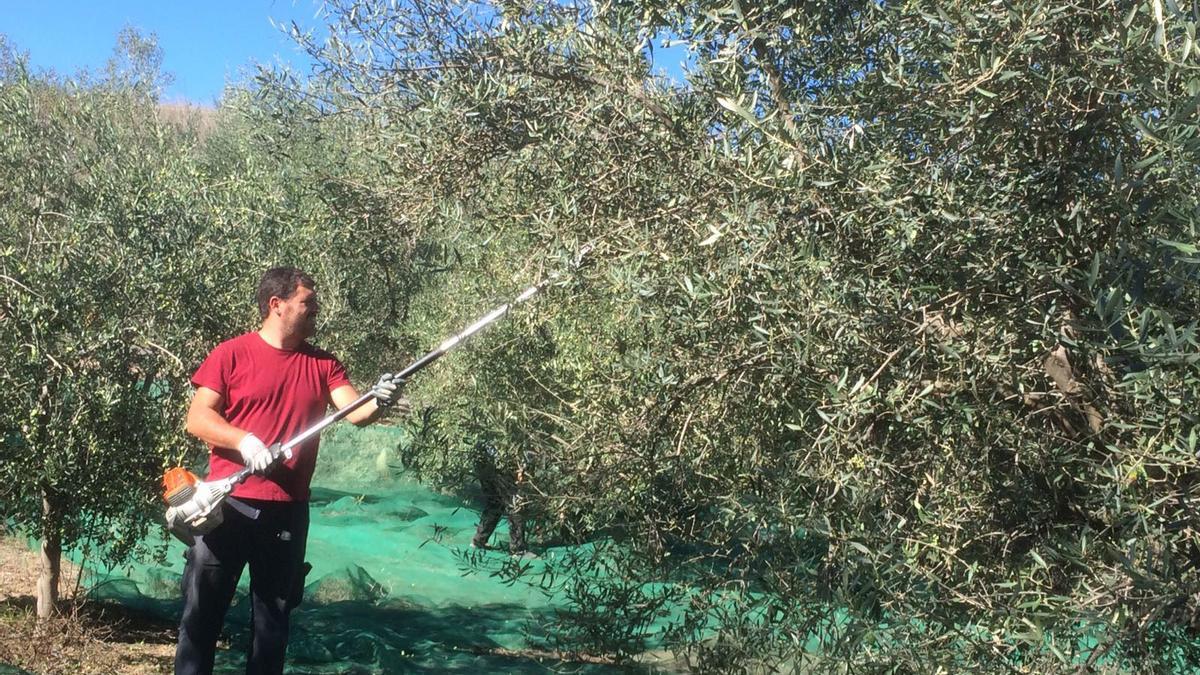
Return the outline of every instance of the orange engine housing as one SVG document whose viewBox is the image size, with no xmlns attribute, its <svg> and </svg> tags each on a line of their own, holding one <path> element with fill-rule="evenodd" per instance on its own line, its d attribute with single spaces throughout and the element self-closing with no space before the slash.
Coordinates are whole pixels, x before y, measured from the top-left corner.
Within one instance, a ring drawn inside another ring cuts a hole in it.
<svg viewBox="0 0 1200 675">
<path fill-rule="evenodd" d="M 198 479 L 193 473 L 182 467 L 174 467 L 165 472 L 162 479 L 163 491 L 163 499 L 166 504 L 174 506 L 182 495 L 185 500 L 190 497 L 191 493 Z"/>
</svg>

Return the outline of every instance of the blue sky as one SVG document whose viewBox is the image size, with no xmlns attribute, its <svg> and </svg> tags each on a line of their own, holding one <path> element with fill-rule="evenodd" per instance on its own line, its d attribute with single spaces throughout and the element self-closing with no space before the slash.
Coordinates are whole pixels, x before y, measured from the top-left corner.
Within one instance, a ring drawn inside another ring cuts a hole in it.
<svg viewBox="0 0 1200 675">
<path fill-rule="evenodd" d="M 0 30 L 17 49 L 28 53 L 32 66 L 70 75 L 82 68 L 101 69 L 112 53 L 118 31 L 127 24 L 137 28 L 143 35 L 156 34 L 164 55 L 163 69 L 174 76 L 174 83 L 165 91 L 164 100 L 214 104 L 228 81 L 239 81 L 258 62 L 284 62 L 307 72 L 307 60 L 284 33 L 271 25 L 271 18 L 281 25 L 294 21 L 307 28 L 318 25 L 316 0 L 202 0 L 189 2 L 137 0 L 100 1 L 64 0 L 0 0 Z"/>
<path fill-rule="evenodd" d="M 164 56 L 163 70 L 174 77 L 173 83 L 165 90 L 163 100 L 215 105 L 226 83 L 243 80 L 256 63 L 285 63 L 302 73 L 308 72 L 309 62 L 285 33 L 270 23 L 286 25 L 293 21 L 306 29 L 320 26 L 319 0 L 195 0 L 188 2 L 169 0 L 0 0 L 0 32 L 19 50 L 28 53 L 33 68 L 52 69 L 62 75 L 71 75 L 82 69 L 100 70 L 111 56 L 118 32 L 127 25 L 137 28 L 144 35 L 155 34 Z M 654 57 L 676 81 L 683 81 L 680 61 L 686 58 L 682 48 L 655 49 Z"/>
</svg>

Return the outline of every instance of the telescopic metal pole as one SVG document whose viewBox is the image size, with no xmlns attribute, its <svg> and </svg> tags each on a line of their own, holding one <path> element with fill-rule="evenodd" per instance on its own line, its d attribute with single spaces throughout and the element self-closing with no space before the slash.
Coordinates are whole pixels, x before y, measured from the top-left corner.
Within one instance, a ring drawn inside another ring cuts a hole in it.
<svg viewBox="0 0 1200 675">
<path fill-rule="evenodd" d="M 476 333 L 503 316 L 512 308 L 534 296 L 553 281 L 552 277 L 528 288 L 512 301 L 500 306 L 478 320 L 461 332 L 445 340 L 436 348 L 410 364 L 393 377 L 397 379 L 406 379 L 434 362 Z M 304 431 L 283 445 L 280 450 L 290 458 L 292 449 L 313 437 L 332 424 L 342 419 L 375 397 L 372 393 L 368 392 L 349 404 Z"/>
<path fill-rule="evenodd" d="M 512 308 L 530 299 L 558 278 L 556 273 L 538 283 L 529 287 L 513 300 L 496 308 L 476 321 L 461 332 L 445 340 L 436 348 L 410 364 L 393 377 L 399 379 L 406 379 L 434 362 L 482 329 L 505 315 Z M 321 432 L 329 426 L 339 421 L 375 397 L 373 393 L 367 392 L 349 404 L 321 420 L 280 446 L 277 452 L 289 460 L 293 455 L 293 449 Z M 248 467 L 230 476 L 232 484 L 242 483 L 252 473 Z M 577 267 L 591 250 L 591 246 L 584 246 L 576 256 L 575 264 Z"/>
</svg>

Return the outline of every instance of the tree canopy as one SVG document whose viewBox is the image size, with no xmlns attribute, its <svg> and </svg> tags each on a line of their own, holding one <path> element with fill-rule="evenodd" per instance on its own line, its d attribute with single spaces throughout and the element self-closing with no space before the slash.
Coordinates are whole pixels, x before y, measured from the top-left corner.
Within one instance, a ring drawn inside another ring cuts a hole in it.
<svg viewBox="0 0 1200 675">
<path fill-rule="evenodd" d="M 413 329 L 431 339 L 519 271 L 592 241 L 602 257 L 583 285 L 509 330 L 510 340 L 475 352 L 416 385 L 429 406 L 408 461 L 452 483 L 462 472 L 460 447 L 481 432 L 500 432 L 513 456 L 534 452 L 536 504 L 569 535 L 620 542 L 566 566 L 618 572 L 578 586 L 577 636 L 594 649 L 639 651 L 642 614 L 684 606 L 668 642 L 715 668 L 750 663 L 960 668 L 1060 667 L 1087 662 L 1172 665 L 1194 657 L 1196 554 L 1189 503 L 1195 473 L 1196 318 L 1196 17 L 1169 3 L 707 3 L 484 6 L 436 2 L 333 4 L 329 42 L 308 44 L 336 91 L 354 92 L 338 111 L 364 120 L 412 219 L 427 223 L 426 237 L 456 252 L 455 264 L 414 301 Z M 693 56 L 686 86 L 652 78 L 644 54 L 656 39 L 682 43 Z"/>
<path fill-rule="evenodd" d="M 548 564 L 550 578 L 575 600 L 552 639 L 563 649 L 632 656 L 648 648 L 651 622 L 665 617 L 671 628 L 654 637 L 702 669 L 1062 670 L 1087 664 L 1135 671 L 1196 665 L 1200 580 L 1195 508 L 1200 280 L 1196 192 L 1200 87 L 1194 11 L 1173 2 L 738 2 L 467 3 L 448 0 L 327 2 L 328 40 L 295 33 L 318 65 L 310 79 L 272 70 L 227 97 L 214 135 L 191 146 L 169 229 L 145 241 L 179 243 L 214 291 L 147 311 L 146 327 L 175 320 L 169 352 L 184 354 L 238 324 L 239 294 L 262 262 L 289 256 L 329 283 L 328 340 L 365 374 L 419 352 L 567 260 L 585 242 L 597 259 L 548 298 L 410 384 L 423 409 L 413 419 L 405 467 L 443 485 L 460 486 L 469 464 L 465 450 L 480 436 L 494 440 L 508 463 L 525 463 L 542 539 L 594 543 Z M 7 184 L 14 242 L 31 242 L 27 222 L 58 223 L 84 233 L 87 218 L 49 218 L 21 200 L 47 191 Z M 655 76 L 646 56 L 667 41 L 689 53 L 686 84 Z M 8 298 L 17 283 L 37 291 L 48 284 L 5 258 Z M 88 336 L 87 307 L 110 306 L 106 296 L 70 302 Z M 154 282 L 164 299 L 191 277 L 179 272 Z M 5 138 L 6 172 L 27 163 Z M 30 354 L 29 369 L 60 373 L 44 356 Z M 30 176 L 79 177 L 60 165 Z M 2 335 L 42 323 L 3 321 Z M 14 305 L 0 305 L 7 316 L 40 317 Z M 528 568 L 516 560 L 503 571 L 519 580 Z M 28 436 L 6 424 L 7 445 Z"/>
</svg>

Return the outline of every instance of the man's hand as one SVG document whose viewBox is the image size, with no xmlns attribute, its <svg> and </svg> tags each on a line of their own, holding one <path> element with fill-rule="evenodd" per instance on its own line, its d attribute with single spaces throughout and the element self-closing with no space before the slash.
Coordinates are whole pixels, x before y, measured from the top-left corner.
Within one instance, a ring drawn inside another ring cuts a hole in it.
<svg viewBox="0 0 1200 675">
<path fill-rule="evenodd" d="M 267 446 L 253 434 L 247 434 L 239 443 L 237 449 L 241 455 L 245 466 L 251 469 L 252 473 L 262 475 L 274 464 L 276 458 Z"/>
<path fill-rule="evenodd" d="M 194 534 L 190 531 L 179 510 L 173 507 L 166 510 L 166 521 L 168 530 L 187 546 L 193 546 L 195 542 Z"/>
<path fill-rule="evenodd" d="M 374 406 L 363 406 L 347 415 L 345 419 L 357 426 L 362 427 L 375 422 L 387 411 L 392 411 L 401 415 L 409 414 L 411 407 L 409 401 L 400 393 L 405 384 L 405 380 L 390 374 L 383 374 L 367 393 L 374 398 Z M 341 410 L 361 397 L 352 385 L 346 384 L 330 392 L 330 397 L 334 407 Z"/>
<path fill-rule="evenodd" d="M 406 381 L 396 377 L 389 373 L 384 373 L 371 390 L 371 394 L 375 396 L 378 407 L 383 408 L 388 408 L 398 401 L 402 402 L 402 408 L 401 412 L 407 412 L 407 400 L 398 396 L 400 390 Z"/>
</svg>

